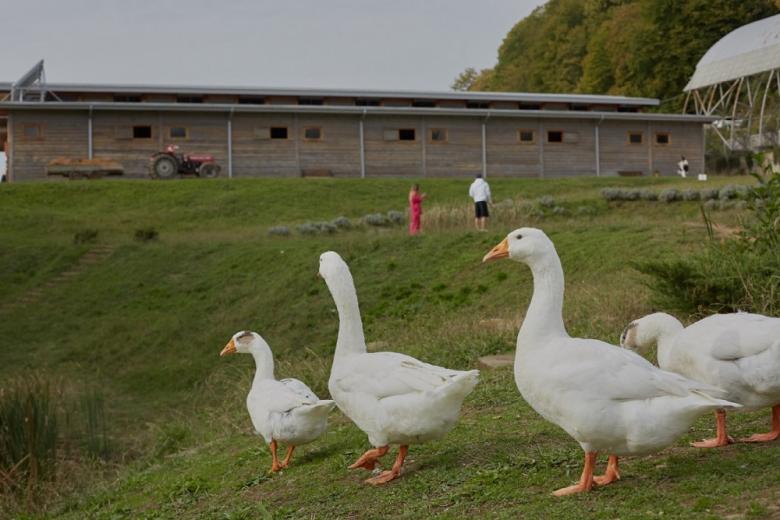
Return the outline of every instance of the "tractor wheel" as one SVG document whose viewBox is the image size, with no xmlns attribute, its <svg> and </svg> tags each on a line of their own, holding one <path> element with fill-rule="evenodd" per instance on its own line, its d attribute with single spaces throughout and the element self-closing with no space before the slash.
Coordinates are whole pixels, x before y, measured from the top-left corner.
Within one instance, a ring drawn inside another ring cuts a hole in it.
<svg viewBox="0 0 780 520">
<path fill-rule="evenodd" d="M 176 160 L 172 157 L 165 155 L 160 155 L 153 160 L 151 167 L 151 173 L 152 177 L 166 180 L 175 178 L 178 172 L 178 165 Z"/>
<path fill-rule="evenodd" d="M 214 178 L 218 176 L 220 172 L 220 169 L 219 165 L 212 163 L 207 163 L 201 165 L 198 171 L 198 176 L 202 178 Z"/>
</svg>

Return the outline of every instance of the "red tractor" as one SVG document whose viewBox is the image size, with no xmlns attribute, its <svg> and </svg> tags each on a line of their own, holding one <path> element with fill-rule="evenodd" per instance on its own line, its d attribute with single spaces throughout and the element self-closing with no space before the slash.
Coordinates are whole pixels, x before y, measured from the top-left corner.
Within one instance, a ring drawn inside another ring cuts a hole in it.
<svg viewBox="0 0 780 520">
<path fill-rule="evenodd" d="M 180 174 L 184 175 L 188 174 L 192 175 L 196 175 L 202 178 L 213 178 L 219 175 L 221 168 L 215 161 L 214 156 L 209 154 L 180 154 L 178 145 L 168 145 L 164 152 L 158 152 L 150 157 L 150 177 L 157 179 L 162 179 L 166 180 L 175 178 Z"/>
</svg>

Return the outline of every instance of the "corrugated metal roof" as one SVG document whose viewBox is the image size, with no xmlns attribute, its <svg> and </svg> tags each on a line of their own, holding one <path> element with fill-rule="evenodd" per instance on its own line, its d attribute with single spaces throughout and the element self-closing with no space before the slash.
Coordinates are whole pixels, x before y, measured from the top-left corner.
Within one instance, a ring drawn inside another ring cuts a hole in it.
<svg viewBox="0 0 780 520">
<path fill-rule="evenodd" d="M 693 75 L 684 89 L 688 91 L 707 86 L 752 75 L 780 67 L 780 14 L 739 27 L 723 37 L 708 50 L 700 60 Z"/>
<path fill-rule="evenodd" d="M 659 99 L 633 97 L 579 94 L 492 92 L 418 91 L 394 90 L 363 90 L 341 89 L 234 87 L 183 86 L 171 85 L 131 85 L 46 83 L 46 89 L 56 92 L 80 92 L 118 94 L 163 94 L 186 95 L 221 95 L 299 97 L 332 98 L 339 97 L 375 99 L 398 98 L 417 100 L 457 100 L 482 102 L 493 101 L 504 101 L 538 103 L 568 103 L 601 104 L 636 106 L 659 106 Z"/>
<path fill-rule="evenodd" d="M 147 111 L 171 111 L 241 113 L 285 113 L 330 114 L 351 114 L 356 116 L 383 115 L 437 116 L 489 118 L 571 119 L 655 121 L 711 123 L 719 118 L 709 116 L 678 114 L 627 112 L 532 110 L 432 108 L 392 107 L 381 106 L 373 107 L 325 105 L 275 105 L 199 104 L 169 103 L 59 102 L 42 103 L 38 102 L 1 102 L 0 107 L 15 110 Z"/>
</svg>

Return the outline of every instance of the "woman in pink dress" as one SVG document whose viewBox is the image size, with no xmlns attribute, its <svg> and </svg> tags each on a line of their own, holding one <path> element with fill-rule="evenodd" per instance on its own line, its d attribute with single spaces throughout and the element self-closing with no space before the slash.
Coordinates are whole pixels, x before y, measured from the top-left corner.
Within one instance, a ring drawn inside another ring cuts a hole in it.
<svg viewBox="0 0 780 520">
<path fill-rule="evenodd" d="M 419 184 L 414 184 L 409 194 L 409 209 L 410 213 L 409 234 L 411 236 L 418 234 L 421 230 L 422 201 L 426 198 L 426 194 L 421 194 L 419 191 Z"/>
</svg>

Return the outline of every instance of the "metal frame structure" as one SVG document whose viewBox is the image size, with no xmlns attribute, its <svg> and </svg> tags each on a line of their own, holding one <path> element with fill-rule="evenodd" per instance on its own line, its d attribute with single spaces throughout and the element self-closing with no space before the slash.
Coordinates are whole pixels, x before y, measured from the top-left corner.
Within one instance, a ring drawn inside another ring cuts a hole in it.
<svg viewBox="0 0 780 520">
<path fill-rule="evenodd" d="M 44 60 L 40 60 L 18 80 L 11 85 L 10 92 L 0 101 L 21 102 L 37 101 L 42 102 L 46 101 L 47 93 Z"/>
<path fill-rule="evenodd" d="M 732 150 L 755 150 L 780 144 L 780 42 L 780 14 L 741 27 L 726 35 L 708 50 L 697 65 L 696 70 L 685 88 L 686 96 L 683 112 L 717 117 L 711 128 L 725 146 Z M 769 99 L 771 110 L 766 110 Z"/>
</svg>

